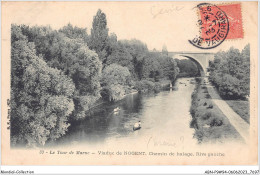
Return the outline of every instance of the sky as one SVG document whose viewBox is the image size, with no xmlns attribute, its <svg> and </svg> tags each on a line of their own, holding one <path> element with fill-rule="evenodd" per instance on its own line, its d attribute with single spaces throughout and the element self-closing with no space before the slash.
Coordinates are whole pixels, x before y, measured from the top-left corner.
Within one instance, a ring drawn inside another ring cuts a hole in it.
<svg viewBox="0 0 260 175">
<path fill-rule="evenodd" d="M 158 50 L 162 49 L 163 45 L 167 46 L 168 51 L 174 52 L 178 51 L 197 52 L 216 52 L 220 50 L 226 50 L 232 46 L 233 46 L 241 50 L 248 42 L 247 34 L 245 28 L 249 26 L 244 26 L 244 38 L 224 41 L 220 46 L 214 49 L 205 50 L 194 47 L 188 41 L 198 35 L 198 28 L 195 24 L 199 18 L 196 8 L 194 8 L 199 2 L 10 2 L 2 4 L 2 20 L 5 25 L 10 26 L 11 23 L 32 25 L 49 25 L 54 29 L 58 29 L 70 23 L 74 26 L 87 28 L 88 34 L 90 34 L 93 18 L 99 8 L 107 15 L 108 28 L 110 33 L 115 33 L 119 39 L 138 39 L 146 43 L 150 51 L 154 48 Z M 246 13 L 242 10 L 243 22 L 250 18 L 250 10 Z M 251 8 L 246 6 L 242 8 Z"/>
</svg>

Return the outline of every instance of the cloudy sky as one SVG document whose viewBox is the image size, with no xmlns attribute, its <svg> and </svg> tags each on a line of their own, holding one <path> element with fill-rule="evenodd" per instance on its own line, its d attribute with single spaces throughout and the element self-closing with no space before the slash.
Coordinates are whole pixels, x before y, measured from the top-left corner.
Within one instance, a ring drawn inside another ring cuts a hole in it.
<svg viewBox="0 0 260 175">
<path fill-rule="evenodd" d="M 92 24 L 93 17 L 99 8 L 106 14 L 108 23 L 109 33 L 113 32 L 117 34 L 118 39 L 130 39 L 135 38 L 145 42 L 150 50 L 154 48 L 160 51 L 165 43 L 169 51 L 212 52 L 216 52 L 220 50 L 226 50 L 232 46 L 241 49 L 249 42 L 248 33 L 247 33 L 254 24 L 254 20 L 248 9 L 252 9 L 252 5 L 242 4 L 242 12 L 244 32 L 244 38 L 224 41 L 219 47 L 209 50 L 204 50 L 196 48 L 187 41 L 198 35 L 198 30 L 196 23 L 199 17 L 196 8 L 194 8 L 199 2 L 113 2 L 10 2 L 2 4 L 2 21 L 5 26 L 2 29 L 4 34 L 10 33 L 10 23 L 23 24 L 27 24 L 31 26 L 36 25 L 49 25 L 54 29 L 58 29 L 69 23 L 75 26 L 87 28 L 89 35 Z M 3 35 L 3 38 L 8 35 Z M 248 23 L 251 25 L 244 25 Z"/>
</svg>

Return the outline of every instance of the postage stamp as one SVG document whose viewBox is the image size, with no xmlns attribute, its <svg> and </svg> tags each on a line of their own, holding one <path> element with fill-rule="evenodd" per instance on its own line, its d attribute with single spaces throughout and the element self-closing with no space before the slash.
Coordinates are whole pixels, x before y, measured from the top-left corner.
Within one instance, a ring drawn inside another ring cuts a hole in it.
<svg viewBox="0 0 260 175">
<path fill-rule="evenodd" d="M 226 40 L 229 39 L 236 39 L 243 38 L 244 36 L 242 19 L 241 8 L 241 4 L 239 3 L 237 4 L 232 4 L 222 5 L 218 5 L 218 7 L 224 11 L 228 17 L 229 27 L 229 32 L 226 38 Z"/>
<path fill-rule="evenodd" d="M 220 45 L 225 40 L 230 39 L 234 39 L 243 38 L 243 28 L 242 24 L 241 5 L 239 4 L 215 5 L 208 3 L 201 3 L 196 7 L 199 11 L 198 15 L 199 17 L 198 23 L 199 29 L 199 34 L 194 39 L 189 41 L 193 46 L 203 49 L 211 49 L 216 47 Z"/>
<path fill-rule="evenodd" d="M 218 7 L 218 6 L 208 3 L 202 3 L 197 6 L 199 13 L 200 19 L 198 20 L 198 24 L 200 28 L 200 34 L 197 36 L 192 40 L 190 40 L 190 43 L 196 47 L 203 49 L 211 49 L 218 46 L 225 40 L 228 35 L 229 31 L 229 22 L 228 17 L 225 12 Z"/>
</svg>

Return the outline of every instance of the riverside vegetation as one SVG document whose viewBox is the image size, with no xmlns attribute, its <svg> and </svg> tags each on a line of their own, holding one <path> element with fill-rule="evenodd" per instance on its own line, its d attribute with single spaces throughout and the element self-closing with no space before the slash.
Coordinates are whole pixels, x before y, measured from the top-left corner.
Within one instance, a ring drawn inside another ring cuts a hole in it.
<svg viewBox="0 0 260 175">
<path fill-rule="evenodd" d="M 231 48 L 226 52 L 218 52 L 215 56 L 214 62 L 210 62 L 210 69 L 209 67 L 210 74 L 209 79 L 216 88 L 219 94 L 229 105 L 236 113 L 240 115 L 248 124 L 250 120 L 249 109 L 249 105 L 248 98 L 250 94 L 250 48 L 247 44 L 240 54 L 238 49 Z M 197 85 L 192 95 L 192 104 L 190 110 L 192 116 L 191 127 L 195 128 L 195 137 L 201 142 L 213 142 L 222 141 L 227 138 L 241 138 L 241 137 L 221 111 L 212 101 L 207 89 L 206 82 L 200 78 L 196 78 Z"/>
<path fill-rule="evenodd" d="M 203 78 L 196 78 L 196 86 L 194 91 L 192 94 L 192 102 L 190 110 L 191 116 L 192 114 L 192 119 L 190 125 L 191 127 L 195 129 L 194 137 L 198 138 L 199 143 L 206 142 L 220 142 L 226 140 L 224 139 L 237 138 L 241 138 L 239 134 L 235 129 L 230 123 L 229 121 L 221 111 L 212 101 L 207 89 L 206 85 L 202 79 Z"/>
<path fill-rule="evenodd" d="M 248 43 L 241 52 L 239 50 L 232 47 L 228 51 L 224 52 L 220 52 L 216 53 L 214 61 L 210 62 L 209 65 L 210 74 L 209 79 L 212 83 L 217 89 L 220 95 L 236 113 L 237 113 L 248 123 L 250 123 L 249 102 L 248 100 L 250 95 L 250 46 Z"/>
<path fill-rule="evenodd" d="M 12 24 L 11 29 L 11 145 L 20 145 L 35 146 L 44 145 L 49 140 L 54 140 L 60 137 L 66 133 L 71 122 L 77 120 L 85 118 L 88 114 L 89 109 L 101 101 L 107 101 L 112 102 L 122 99 L 126 94 L 137 91 L 157 91 L 161 90 L 163 84 L 167 83 L 174 82 L 179 72 L 176 61 L 168 56 L 165 45 L 162 53 L 150 52 L 145 43 L 135 39 L 129 40 L 117 40 L 116 34 L 110 33 L 107 24 L 106 16 L 100 9 L 93 18 L 91 34 L 87 34 L 86 28 L 80 28 L 69 24 L 58 30 L 54 30 L 49 26 L 32 26 Z"/>
<path fill-rule="evenodd" d="M 11 29 L 11 145 L 43 146 L 48 141 L 57 139 L 66 134 L 71 123 L 90 116 L 90 108 L 104 102 L 114 102 L 122 99 L 126 94 L 134 92 L 158 92 L 180 77 L 187 77 L 199 75 L 199 70 L 196 64 L 188 60 L 179 60 L 169 57 L 166 46 L 163 46 L 162 53 L 149 51 L 145 43 L 136 39 L 128 40 L 118 40 L 116 34 L 109 32 L 106 15 L 100 9 L 94 16 L 90 35 L 85 28 L 80 28 L 69 24 L 56 31 L 49 26 L 32 26 L 12 24 Z M 249 59 L 247 48 L 241 54 L 234 49 L 227 53 L 219 53 L 216 59 L 210 64 L 211 80 L 224 96 L 241 98 L 245 98 L 249 95 L 248 78 L 242 75 L 248 74 L 248 62 L 241 64 L 240 63 Z M 193 99 L 191 112 L 193 116 L 192 126 L 196 129 L 196 134 L 200 140 L 205 140 L 204 136 L 208 134 L 207 138 L 214 137 L 220 137 L 222 131 L 221 127 L 225 127 L 226 132 L 233 131 L 232 127 L 223 119 L 220 127 L 220 121 L 211 117 L 205 120 L 201 120 L 200 107 L 204 98 L 201 96 L 203 87 L 197 86 L 198 94 L 193 94 Z M 233 52 L 236 56 L 231 63 L 226 57 L 226 62 L 219 61 L 222 56 L 230 55 L 233 59 Z M 207 133 L 203 131 L 206 120 L 210 126 Z M 221 72 L 222 67 L 227 65 L 230 67 L 224 68 L 225 72 Z M 196 101 L 197 97 L 202 101 Z"/>
</svg>

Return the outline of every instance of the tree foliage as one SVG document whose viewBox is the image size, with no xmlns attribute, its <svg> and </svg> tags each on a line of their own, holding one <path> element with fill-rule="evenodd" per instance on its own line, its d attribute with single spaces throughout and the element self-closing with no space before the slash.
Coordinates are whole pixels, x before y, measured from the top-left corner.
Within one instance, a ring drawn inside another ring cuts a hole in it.
<svg viewBox="0 0 260 175">
<path fill-rule="evenodd" d="M 87 28 L 80 28 L 76 26 L 72 26 L 71 24 L 67 24 L 69 25 L 65 26 L 59 30 L 59 32 L 64 34 L 67 37 L 71 39 L 81 39 L 85 42 L 87 42 L 88 41 Z"/>
<path fill-rule="evenodd" d="M 69 125 L 68 121 L 68 117 L 74 109 L 74 104 L 72 98 L 75 88 L 75 86 L 71 79 L 66 76 L 59 70 L 49 67 L 45 61 L 41 57 L 37 56 L 33 43 L 28 42 L 27 38 L 23 36 L 20 28 L 16 26 L 12 26 L 11 59 L 12 61 L 11 68 L 11 133 L 12 143 L 25 143 L 28 145 L 44 145 L 48 139 L 54 139 L 58 138 L 65 133 Z"/>
<path fill-rule="evenodd" d="M 133 57 L 132 56 L 128 51 L 124 45 L 120 42 L 119 41 L 113 49 L 111 53 L 108 57 L 106 64 L 106 66 L 109 65 L 113 64 L 117 64 L 123 66 L 123 67 L 127 67 L 129 71 L 133 74 L 135 73 L 133 61 Z"/>
<path fill-rule="evenodd" d="M 97 15 L 93 17 L 93 21 L 92 26 L 90 38 L 88 44 L 90 49 L 95 51 L 98 55 L 99 59 L 103 62 L 101 63 L 105 63 L 107 58 L 108 54 L 107 52 L 109 48 L 108 45 L 108 40 L 109 36 L 108 33 L 109 29 L 107 27 L 107 22 L 105 13 L 104 13 L 99 9 L 96 14 Z"/>
<path fill-rule="evenodd" d="M 17 26 L 27 38 L 30 38 L 30 42 L 33 42 L 36 46 L 35 48 L 37 55 L 42 55 L 44 59 L 50 67 L 56 68 L 63 71 L 65 75 L 68 75 L 73 81 L 76 87 L 76 90 L 73 97 L 75 104 L 78 104 L 75 109 L 76 109 L 72 114 L 78 118 L 83 118 L 85 113 L 91 105 L 93 105 L 98 98 L 100 98 L 100 80 L 102 64 L 95 52 L 90 50 L 87 45 L 87 40 L 88 36 L 84 28 L 73 27 L 72 25 L 68 24 L 68 25 L 59 30 L 60 31 L 53 30 L 49 27 L 30 27 L 22 25 L 23 26 Z M 81 102 L 82 99 L 85 102 Z M 81 105 L 86 104 L 83 106 Z"/>
<path fill-rule="evenodd" d="M 180 59 L 175 59 L 175 60 L 180 71 L 178 76 L 181 77 L 192 77 L 199 76 L 200 72 L 198 67 L 192 60 L 188 59 L 184 59 L 178 60 Z"/>
<path fill-rule="evenodd" d="M 145 56 L 143 63 L 142 72 L 142 78 L 145 79 L 149 78 L 154 80 L 155 81 L 159 81 L 159 79 L 166 78 L 164 79 L 169 79 L 173 82 L 176 78 L 179 72 L 179 67 L 178 69 L 177 64 L 174 59 L 163 54 L 157 53 L 153 53 L 151 52 Z"/>
<path fill-rule="evenodd" d="M 122 44 L 130 54 L 132 57 L 132 63 L 134 70 L 131 69 L 132 67 L 129 68 L 130 73 L 131 71 L 132 76 L 135 80 L 139 80 L 142 78 L 142 74 L 143 62 L 145 57 L 149 52 L 146 44 L 145 44 L 139 40 L 135 39 L 131 39 L 133 40 L 122 40 L 120 41 Z"/>
<path fill-rule="evenodd" d="M 103 97 L 104 97 L 110 101 L 113 101 L 121 99 L 125 94 L 125 86 L 130 85 L 131 83 L 131 75 L 127 67 L 123 67 L 117 64 L 112 64 L 108 66 L 103 70 L 102 79 L 103 94 L 102 92 Z"/>
<path fill-rule="evenodd" d="M 232 47 L 226 52 L 220 52 L 216 53 L 214 60 L 214 61 L 210 62 L 210 79 L 216 86 L 223 97 L 234 99 L 240 98 L 244 98 L 250 94 L 250 48 L 249 44 L 245 46 L 241 53 L 239 50 Z"/>
<path fill-rule="evenodd" d="M 149 52 L 146 44 L 136 39 L 128 40 L 118 40 L 116 34 L 112 33 L 109 36 L 106 15 L 99 9 L 97 13 L 94 17 L 90 36 L 87 33 L 86 28 L 80 28 L 69 24 L 58 30 L 54 30 L 49 26 L 40 26 L 12 25 L 11 30 L 11 133 L 12 143 L 21 143 L 29 145 L 44 145 L 46 141 L 56 139 L 64 135 L 72 120 L 86 117 L 90 108 L 95 105 L 96 101 L 102 96 L 104 100 L 113 101 L 122 99 L 126 93 L 131 92 L 134 88 L 139 89 L 147 88 L 157 91 L 161 88 L 159 80 L 164 79 L 175 80 L 179 70 L 176 62 L 165 54 Z M 243 54 L 248 54 L 245 50 Z"/>
</svg>

